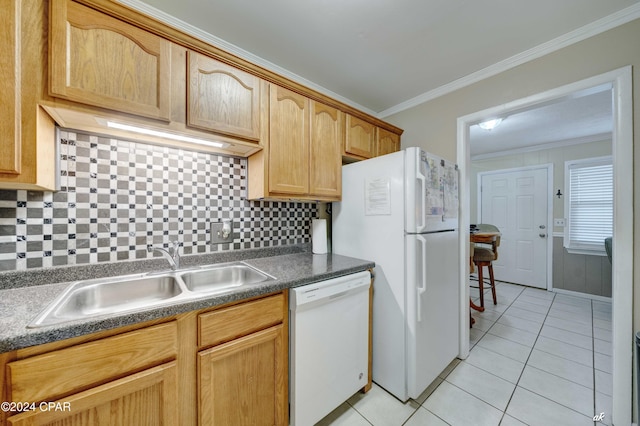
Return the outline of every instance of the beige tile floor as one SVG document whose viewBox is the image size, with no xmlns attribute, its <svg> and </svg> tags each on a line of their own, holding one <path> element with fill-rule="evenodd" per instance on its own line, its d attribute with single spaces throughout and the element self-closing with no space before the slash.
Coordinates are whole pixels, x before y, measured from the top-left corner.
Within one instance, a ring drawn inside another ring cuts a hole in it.
<svg viewBox="0 0 640 426">
<path fill-rule="evenodd" d="M 376 384 L 368 394 L 356 394 L 318 423 L 319 425 L 358 426 L 504 425 L 593 425 L 594 414 L 604 413 L 603 424 L 610 424 L 612 379 L 611 374 L 611 303 L 597 301 L 499 282 L 496 286 L 499 303 L 494 306 L 489 295 L 485 296 L 485 313 L 473 312 L 476 323 L 470 331 L 470 356 L 464 361 L 454 360 L 417 400 L 411 400 L 403 404 Z M 472 288 L 472 297 L 477 298 L 478 290 Z"/>
</svg>

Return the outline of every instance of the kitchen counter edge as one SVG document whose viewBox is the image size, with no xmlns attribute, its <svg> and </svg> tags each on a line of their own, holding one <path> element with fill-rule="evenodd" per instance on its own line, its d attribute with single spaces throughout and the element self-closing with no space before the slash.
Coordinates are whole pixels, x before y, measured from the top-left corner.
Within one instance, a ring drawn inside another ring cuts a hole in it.
<svg viewBox="0 0 640 426">
<path fill-rule="evenodd" d="M 0 321 L 3 325 L 0 335 L 0 353 L 67 339 L 171 316 L 191 311 L 200 310 L 308 284 L 371 269 L 375 266 L 374 262 L 333 254 L 313 254 L 309 252 L 304 252 L 249 259 L 238 259 L 276 278 L 263 284 L 225 293 L 206 296 L 173 304 L 146 309 L 138 312 L 117 314 L 38 328 L 27 328 L 28 323 L 74 281 L 0 290 Z"/>
</svg>

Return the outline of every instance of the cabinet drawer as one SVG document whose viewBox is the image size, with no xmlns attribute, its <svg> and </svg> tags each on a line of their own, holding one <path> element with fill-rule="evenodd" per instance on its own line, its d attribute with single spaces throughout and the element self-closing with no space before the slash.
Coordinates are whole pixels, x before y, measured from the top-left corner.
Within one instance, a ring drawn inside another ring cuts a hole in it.
<svg viewBox="0 0 640 426">
<path fill-rule="evenodd" d="M 83 390 L 175 358 L 177 351 L 177 323 L 173 321 L 168 323 L 134 331 L 12 362 L 7 365 L 8 381 L 10 385 L 9 397 L 11 401 L 27 401 L 34 402 L 53 399 Z"/>
<path fill-rule="evenodd" d="M 211 346 L 249 334 L 283 322 L 285 308 L 284 294 L 280 294 L 214 311 L 200 314 L 198 318 L 198 343 L 199 347 Z"/>
</svg>

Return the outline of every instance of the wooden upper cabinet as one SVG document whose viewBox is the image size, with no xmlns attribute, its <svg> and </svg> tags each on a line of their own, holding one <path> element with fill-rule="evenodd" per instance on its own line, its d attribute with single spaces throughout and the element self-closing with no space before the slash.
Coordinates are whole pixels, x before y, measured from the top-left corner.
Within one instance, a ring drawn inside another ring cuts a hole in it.
<svg viewBox="0 0 640 426">
<path fill-rule="evenodd" d="M 339 200 L 341 196 L 341 152 L 344 140 L 344 113 L 338 110 L 315 101 L 311 101 L 311 124 L 309 170 L 310 180 L 310 194 L 334 198 Z"/>
<path fill-rule="evenodd" d="M 309 174 L 308 170 L 309 158 L 309 99 L 294 92 L 275 85 L 271 85 L 270 94 L 270 118 L 269 167 L 268 176 L 270 193 L 277 193 L 297 195 L 309 194 Z"/>
<path fill-rule="evenodd" d="M 170 116 L 171 76 L 171 42 L 134 26 L 69 0 L 51 0 L 50 5 L 50 95 L 95 106 L 168 121 Z"/>
<path fill-rule="evenodd" d="M 251 140 L 258 141 L 260 136 L 260 78 L 223 63 L 195 52 L 188 51 L 188 92 L 187 125 L 202 129 Z"/>
<path fill-rule="evenodd" d="M 249 157 L 248 164 L 249 175 L 248 192 L 248 199 L 299 200 L 339 201 L 341 197 L 341 155 L 344 142 L 344 112 L 273 84 L 264 83 L 270 86 L 263 91 L 269 91 L 269 107 L 263 109 L 263 122 L 268 122 L 269 126 L 263 126 L 261 140 L 264 150 Z M 270 113 L 265 118 L 266 110 Z"/>
<path fill-rule="evenodd" d="M 0 51 L 2 55 L 0 62 L 0 103 L 1 107 L 0 122 L 0 189 L 56 190 L 55 150 L 55 122 L 38 104 L 42 97 L 46 86 L 47 2 L 24 0 L 0 1 Z"/>
<path fill-rule="evenodd" d="M 344 154 L 364 158 L 373 158 L 376 154 L 376 133 L 375 135 L 376 126 L 356 117 L 347 114 L 346 123 L 346 135 L 344 149 Z"/>
<path fill-rule="evenodd" d="M 20 109 L 20 60 L 19 37 L 18 32 L 20 28 L 20 1 L 8 1 L 0 3 L 0 15 L 3 23 L 0 27 L 0 49 L 3 53 L 3 58 L 0 62 L 0 104 L 3 110 L 0 116 L 0 173 L 15 174 L 20 173 L 21 164 Z"/>
<path fill-rule="evenodd" d="M 400 150 L 400 137 L 398 134 L 390 132 L 381 128 L 377 128 L 377 144 L 376 142 L 377 151 L 376 156 L 379 156 L 395 152 Z"/>
</svg>

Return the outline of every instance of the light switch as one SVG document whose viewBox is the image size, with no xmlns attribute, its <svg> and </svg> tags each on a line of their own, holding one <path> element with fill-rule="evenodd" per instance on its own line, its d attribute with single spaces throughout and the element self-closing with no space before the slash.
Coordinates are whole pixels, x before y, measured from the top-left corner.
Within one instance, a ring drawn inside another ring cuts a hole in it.
<svg viewBox="0 0 640 426">
<path fill-rule="evenodd" d="M 563 218 L 554 218 L 554 226 L 557 227 L 564 227 L 565 225 L 565 219 Z"/>
</svg>

